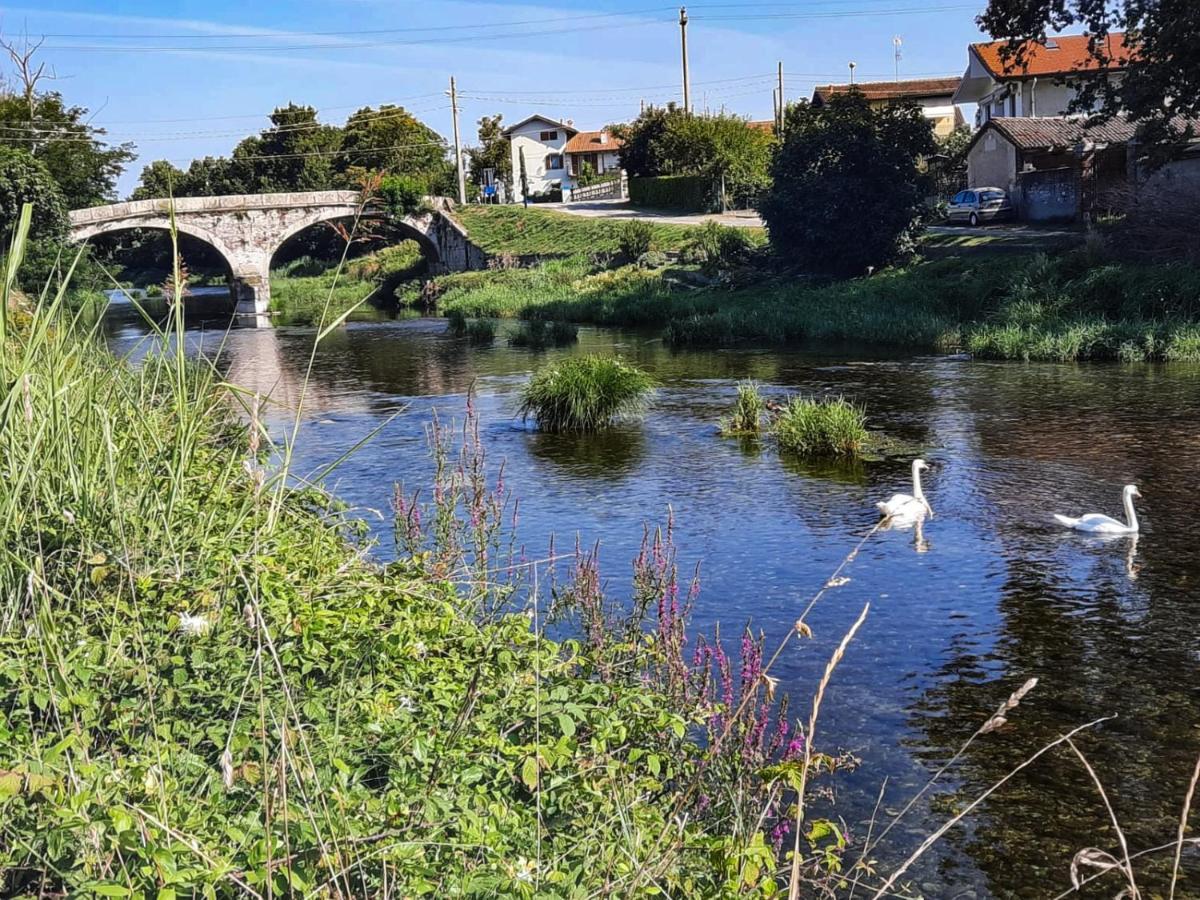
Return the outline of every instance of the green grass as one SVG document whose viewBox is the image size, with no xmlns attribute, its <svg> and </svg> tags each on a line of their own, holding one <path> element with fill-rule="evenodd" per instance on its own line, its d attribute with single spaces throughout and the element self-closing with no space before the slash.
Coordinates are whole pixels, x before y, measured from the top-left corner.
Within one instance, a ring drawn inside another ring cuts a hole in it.
<svg viewBox="0 0 1200 900">
<path fill-rule="evenodd" d="M 854 458 L 861 453 L 868 439 L 864 410 L 840 397 L 835 399 L 794 397 L 790 400 L 775 421 L 773 428 L 778 445 L 783 450 L 807 456 Z"/>
<path fill-rule="evenodd" d="M 655 382 L 647 374 L 618 358 L 591 355 L 571 358 L 545 367 L 534 374 L 522 393 L 521 414 L 526 417 L 532 416 L 542 430 L 555 432 L 594 432 L 610 426 L 616 419 L 642 412 Z"/>
<path fill-rule="evenodd" d="M 422 257 L 415 242 L 407 241 L 352 260 L 339 271 L 336 263 L 327 263 L 306 257 L 299 258 L 272 270 L 270 309 L 288 324 L 316 324 L 325 316 L 326 321 L 332 320 L 346 310 L 359 305 L 395 303 L 390 291 L 395 284 L 418 273 L 422 267 Z"/>
<path fill-rule="evenodd" d="M 520 256 L 569 256 L 594 252 L 615 254 L 619 249 L 622 220 L 580 216 L 557 211 L 510 206 L 467 205 L 456 208 L 454 215 L 467 229 L 471 240 L 490 255 L 509 254 Z M 683 249 L 695 236 L 698 226 L 660 223 L 647 221 L 653 249 L 663 251 Z M 746 229 L 748 238 L 758 244 L 765 243 L 765 233 L 762 228 Z"/>
<path fill-rule="evenodd" d="M 756 435 L 760 433 L 767 406 L 755 381 L 744 381 L 738 385 L 735 403 L 729 415 L 721 420 L 719 427 L 722 434 L 731 436 L 742 435 Z"/>
<path fill-rule="evenodd" d="M 533 319 L 521 322 L 516 328 L 508 332 L 507 341 L 510 346 L 521 347 L 538 350 L 547 348 L 568 346 L 578 341 L 578 327 L 572 323 L 559 320 L 548 321 L 543 319 Z"/>
</svg>

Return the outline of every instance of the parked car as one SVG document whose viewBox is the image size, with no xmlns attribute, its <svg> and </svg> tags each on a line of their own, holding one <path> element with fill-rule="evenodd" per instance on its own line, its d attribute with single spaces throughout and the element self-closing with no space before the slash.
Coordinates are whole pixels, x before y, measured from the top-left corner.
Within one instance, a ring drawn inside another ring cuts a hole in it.
<svg viewBox="0 0 1200 900">
<path fill-rule="evenodd" d="M 980 187 L 961 191 L 950 200 L 947 212 L 947 220 L 951 223 L 959 222 L 974 226 L 984 222 L 1005 220 L 1012 218 L 1013 208 L 1005 189 L 990 187 Z"/>
</svg>

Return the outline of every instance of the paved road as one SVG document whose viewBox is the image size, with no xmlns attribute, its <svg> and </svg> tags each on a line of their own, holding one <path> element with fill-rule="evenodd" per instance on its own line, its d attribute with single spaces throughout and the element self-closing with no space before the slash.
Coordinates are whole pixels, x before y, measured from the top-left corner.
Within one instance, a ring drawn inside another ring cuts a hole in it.
<svg viewBox="0 0 1200 900">
<path fill-rule="evenodd" d="M 652 210 L 634 207 L 627 201 L 614 199 L 574 203 L 548 204 L 538 204 L 538 208 L 550 208 L 577 216 L 622 219 L 642 219 L 666 224 L 697 225 L 710 220 L 737 227 L 761 227 L 763 222 L 756 212 L 749 211 L 721 214 L 693 214 L 662 210 Z"/>
</svg>

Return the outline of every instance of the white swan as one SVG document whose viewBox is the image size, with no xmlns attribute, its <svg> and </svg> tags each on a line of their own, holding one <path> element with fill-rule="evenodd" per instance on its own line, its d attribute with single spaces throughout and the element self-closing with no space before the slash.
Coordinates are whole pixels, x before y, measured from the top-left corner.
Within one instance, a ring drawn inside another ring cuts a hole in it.
<svg viewBox="0 0 1200 900">
<path fill-rule="evenodd" d="M 877 502 L 876 507 L 885 519 L 917 519 L 926 515 L 933 516 L 933 512 L 922 490 L 920 472 L 929 467 L 923 459 L 915 459 L 912 465 L 913 495 L 897 493 L 886 501 Z"/>
<path fill-rule="evenodd" d="M 1127 520 L 1127 524 L 1102 514 L 1095 513 L 1076 518 L 1055 514 L 1054 518 L 1061 524 L 1072 529 L 1088 532 L 1110 534 L 1133 534 L 1138 532 L 1139 526 L 1133 504 L 1133 498 L 1142 496 L 1136 485 L 1127 485 L 1123 490 L 1123 504 Z"/>
</svg>

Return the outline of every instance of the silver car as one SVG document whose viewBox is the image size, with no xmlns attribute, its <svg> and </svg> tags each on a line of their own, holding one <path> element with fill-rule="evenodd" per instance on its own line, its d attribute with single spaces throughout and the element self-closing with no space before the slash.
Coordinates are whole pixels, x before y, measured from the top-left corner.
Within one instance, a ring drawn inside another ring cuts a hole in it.
<svg viewBox="0 0 1200 900">
<path fill-rule="evenodd" d="M 1006 191 L 993 187 L 979 187 L 961 191 L 950 200 L 947 212 L 947 220 L 951 223 L 959 222 L 975 226 L 983 222 L 1004 220 L 1012 217 L 1013 209 Z"/>
</svg>

